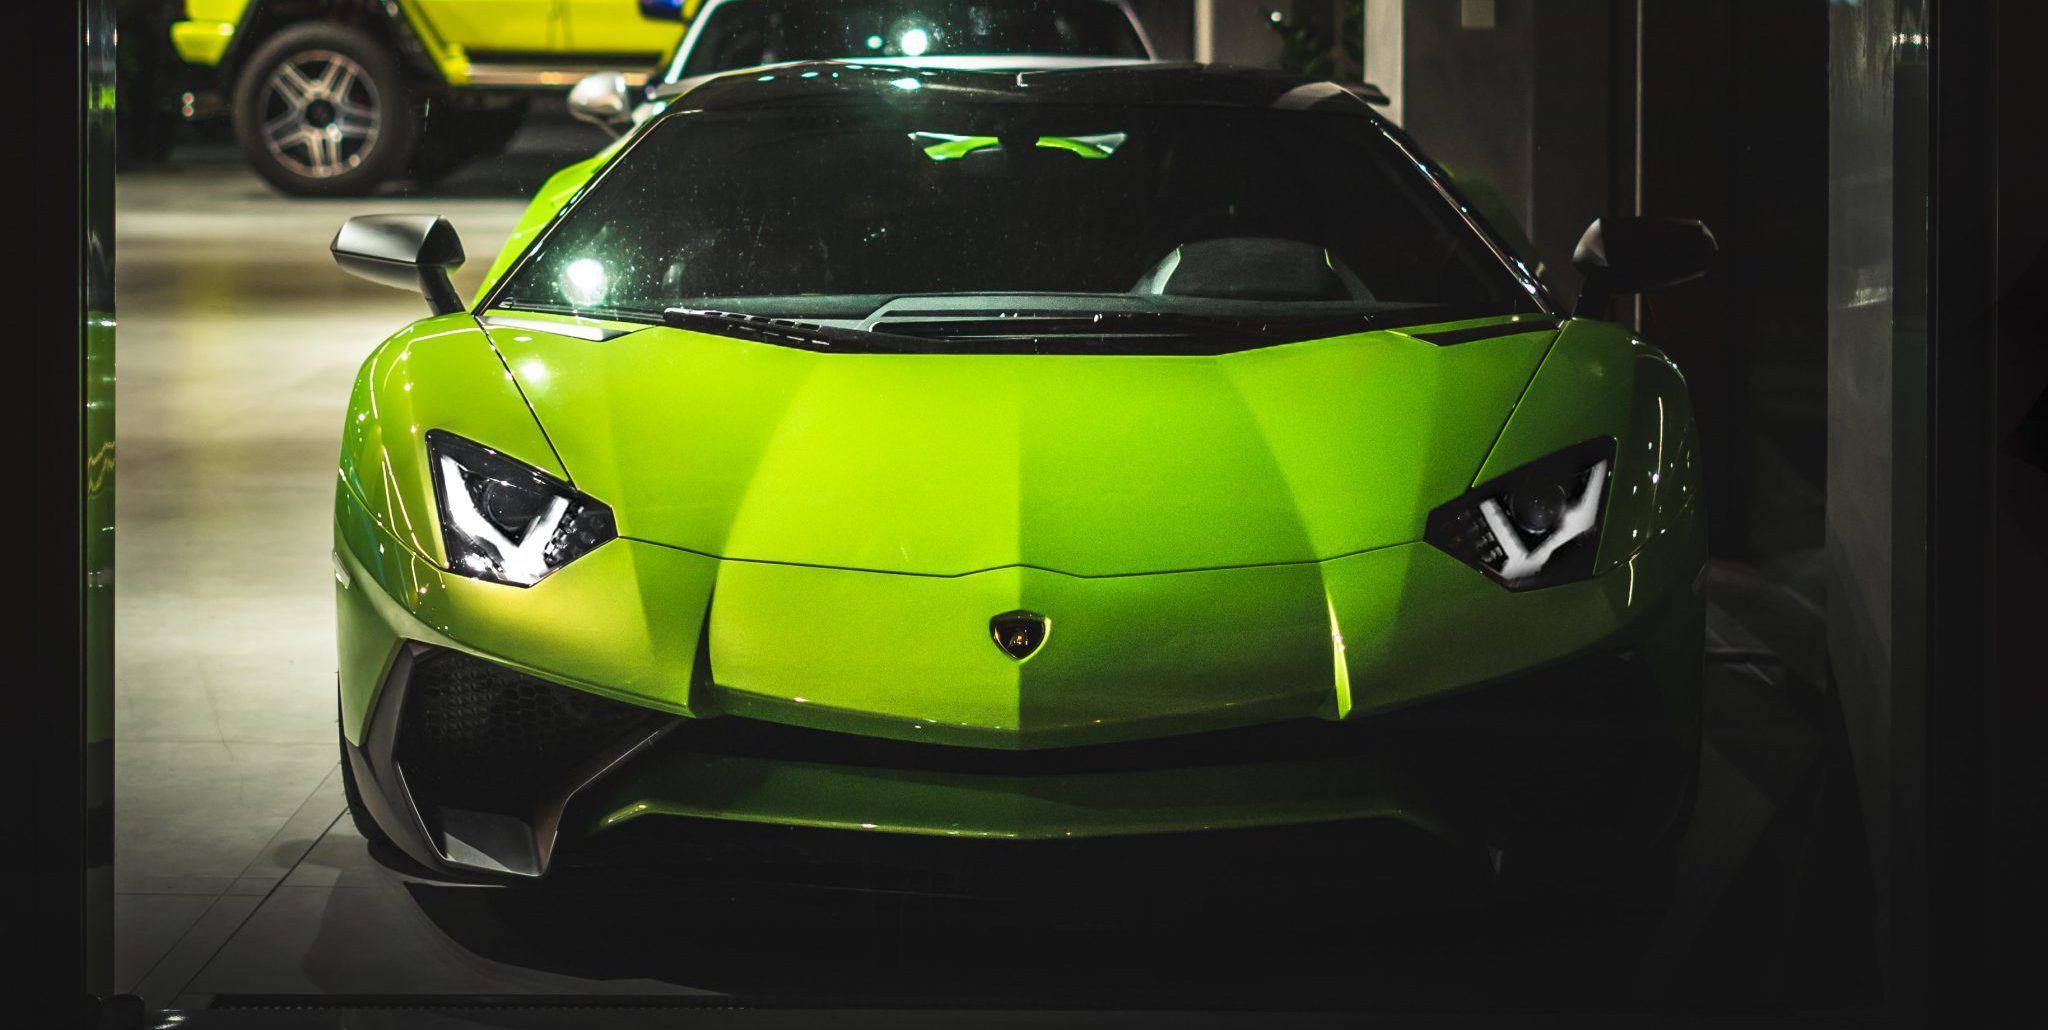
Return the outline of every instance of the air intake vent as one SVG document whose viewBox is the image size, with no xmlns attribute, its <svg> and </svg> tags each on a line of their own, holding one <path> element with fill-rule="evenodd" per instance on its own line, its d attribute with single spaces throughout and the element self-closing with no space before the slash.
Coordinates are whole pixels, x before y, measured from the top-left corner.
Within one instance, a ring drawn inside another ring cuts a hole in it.
<svg viewBox="0 0 2048 1030">
<path fill-rule="evenodd" d="M 557 685 L 469 655 L 442 650 L 423 657 L 415 664 L 396 743 L 396 758 L 413 792 L 423 800 L 475 810 L 523 815 L 534 799 L 558 790 L 578 767 L 670 717 L 656 712 Z"/>
</svg>

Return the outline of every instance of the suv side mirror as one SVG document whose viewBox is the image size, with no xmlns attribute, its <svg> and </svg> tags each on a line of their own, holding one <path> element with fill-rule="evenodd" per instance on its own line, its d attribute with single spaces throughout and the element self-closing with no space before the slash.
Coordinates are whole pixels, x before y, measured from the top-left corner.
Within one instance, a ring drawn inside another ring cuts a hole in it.
<svg viewBox="0 0 2048 1030">
<path fill-rule="evenodd" d="M 332 254 L 342 269 L 368 280 L 403 289 L 417 289 L 425 296 L 434 315 L 463 311 L 465 306 L 452 285 L 450 273 L 466 261 L 457 232 L 446 219 L 434 215 L 382 214 L 351 217 L 344 223 L 329 246 Z"/>
<path fill-rule="evenodd" d="M 1636 293 L 1697 278 L 1706 272 L 1719 248 L 1711 232 L 1698 220 L 1633 216 L 1618 216 L 1596 219 L 1583 234 L 1574 251 L 1573 266 L 1585 274 L 1585 284 L 1573 312 L 1574 317 L 1602 317 L 1614 293 Z"/>
<path fill-rule="evenodd" d="M 635 99 L 631 95 L 624 73 L 615 71 L 594 73 L 581 79 L 569 93 L 567 103 L 573 117 L 597 126 L 616 137 L 631 124 Z"/>
</svg>

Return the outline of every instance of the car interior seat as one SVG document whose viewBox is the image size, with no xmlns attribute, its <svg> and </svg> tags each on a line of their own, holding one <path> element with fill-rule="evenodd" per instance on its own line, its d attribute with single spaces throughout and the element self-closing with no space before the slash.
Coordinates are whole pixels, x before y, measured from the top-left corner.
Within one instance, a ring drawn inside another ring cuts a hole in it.
<svg viewBox="0 0 2048 1030">
<path fill-rule="evenodd" d="M 1141 294 L 1288 301 L 1341 300 L 1373 300 L 1373 294 L 1355 274 L 1318 243 L 1267 237 L 1224 237 L 1180 244 L 1144 275 L 1130 292 Z"/>
</svg>

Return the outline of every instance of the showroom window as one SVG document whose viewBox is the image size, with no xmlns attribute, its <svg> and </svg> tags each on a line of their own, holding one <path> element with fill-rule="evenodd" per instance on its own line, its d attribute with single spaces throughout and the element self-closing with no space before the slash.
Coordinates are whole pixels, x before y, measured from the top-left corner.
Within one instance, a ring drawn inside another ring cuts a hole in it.
<svg viewBox="0 0 2048 1030">
<path fill-rule="evenodd" d="M 97 1026 L 626 1025 L 768 1008 L 795 1019 L 1056 1010 L 1122 1023 L 1193 1011 L 1252 1024 L 1405 1012 L 1514 1023 L 1533 1013 L 1979 1025 L 2027 981 L 2014 955 L 2042 894 L 2022 859 L 2039 835 L 2034 656 L 2045 485 L 2042 340 L 2014 303 L 2038 296 L 2041 223 L 2025 44 L 2042 18 L 2031 5 L 1940 0 L 1541 4 L 1528 0 L 640 0 L 86 0 L 38 8 L 22 121 L 37 158 L 16 433 L 32 483 L 15 768 L 32 984 Z"/>
</svg>

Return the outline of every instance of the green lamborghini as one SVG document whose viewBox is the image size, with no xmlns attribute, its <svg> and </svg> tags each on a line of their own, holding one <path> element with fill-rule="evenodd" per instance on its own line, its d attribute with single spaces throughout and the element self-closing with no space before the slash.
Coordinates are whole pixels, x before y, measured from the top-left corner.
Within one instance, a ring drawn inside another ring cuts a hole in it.
<svg viewBox="0 0 2048 1030">
<path fill-rule="evenodd" d="M 1603 317 L 1610 297 L 1700 275 L 1715 247 L 1699 223 L 1632 217 L 1593 223 L 1576 254 L 1587 288 L 1567 311 L 1359 85 L 1173 63 L 902 60 L 775 65 L 662 87 L 654 112 L 614 145 L 546 182 L 470 302 L 449 284 L 464 252 L 447 222 L 423 215 L 352 218 L 331 245 L 350 272 L 424 292 L 433 312 L 376 347 L 354 381 L 334 500 L 341 742 L 352 813 L 383 853 L 449 878 L 504 882 L 541 877 L 568 855 L 662 831 L 792 826 L 824 840 L 1179 838 L 1304 826 L 1391 826 L 1492 857 L 1667 840 L 1689 806 L 1697 758 L 1705 551 L 1697 437 L 1683 379 L 1667 356 Z"/>
</svg>

